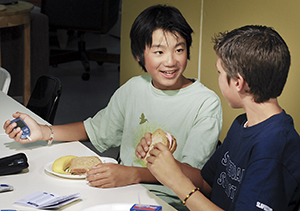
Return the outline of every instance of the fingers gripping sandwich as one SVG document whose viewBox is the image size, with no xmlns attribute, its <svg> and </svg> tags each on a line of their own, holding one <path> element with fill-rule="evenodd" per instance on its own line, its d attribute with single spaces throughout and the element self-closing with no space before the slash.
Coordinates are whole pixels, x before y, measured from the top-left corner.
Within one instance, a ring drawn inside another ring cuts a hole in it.
<svg viewBox="0 0 300 211">
<path fill-rule="evenodd" d="M 177 146 L 177 143 L 175 137 L 170 134 L 160 129 L 157 129 L 152 135 L 152 141 L 148 151 L 145 157 L 142 159 L 145 164 L 147 164 L 147 160 L 146 160 L 150 155 L 149 153 L 153 148 L 155 144 L 160 142 L 167 146 L 171 152 L 172 153 L 176 150 Z"/>
</svg>

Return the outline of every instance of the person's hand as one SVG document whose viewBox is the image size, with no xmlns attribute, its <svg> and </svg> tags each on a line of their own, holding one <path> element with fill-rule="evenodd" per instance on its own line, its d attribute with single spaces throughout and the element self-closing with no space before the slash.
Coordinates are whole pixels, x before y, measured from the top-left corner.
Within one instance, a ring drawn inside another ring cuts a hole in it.
<svg viewBox="0 0 300 211">
<path fill-rule="evenodd" d="M 152 138 L 151 139 L 152 135 L 151 133 L 145 133 L 145 135 L 141 140 L 139 144 L 137 145 L 135 153 L 137 157 L 137 158 L 141 159 L 145 157 L 149 149 L 150 144 L 151 146 Z"/>
<path fill-rule="evenodd" d="M 105 188 L 110 188 L 124 186 L 132 184 L 134 184 L 134 180 L 135 176 L 133 171 L 128 167 L 123 165 L 111 163 L 101 163 L 94 167 L 89 171 L 86 174 L 86 181 L 87 179 L 89 185 L 94 187 Z"/>
<path fill-rule="evenodd" d="M 30 139 L 32 140 L 26 139 L 21 139 L 21 136 L 23 132 L 20 127 L 14 129 L 17 125 L 17 123 L 14 123 L 10 124 L 11 122 L 12 121 L 8 120 L 4 123 L 3 129 L 4 128 L 6 135 L 7 133 L 9 137 L 20 143 L 28 143 L 36 141 L 42 139 L 43 135 L 41 131 L 41 126 L 34 120 L 29 116 L 27 114 L 23 114 L 23 113 L 18 112 L 12 115 L 15 118 L 21 118 L 28 126 L 31 132 Z"/>
<path fill-rule="evenodd" d="M 150 153 L 150 155 L 147 159 L 147 167 L 160 183 L 170 188 L 172 187 L 172 185 L 176 184 L 179 179 L 183 177 L 185 177 L 183 173 L 177 163 L 172 154 L 169 150 L 165 145 L 161 143 L 157 143 L 154 147 L 149 153 Z"/>
</svg>

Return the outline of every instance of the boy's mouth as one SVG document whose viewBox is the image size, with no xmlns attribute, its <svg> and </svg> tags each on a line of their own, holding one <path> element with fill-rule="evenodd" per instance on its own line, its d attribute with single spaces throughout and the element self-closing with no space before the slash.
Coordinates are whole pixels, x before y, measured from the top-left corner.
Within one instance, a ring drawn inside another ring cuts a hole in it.
<svg viewBox="0 0 300 211">
<path fill-rule="evenodd" d="M 160 71 L 163 73 L 167 75 L 171 75 L 177 71 L 175 70 L 173 71 Z"/>
</svg>

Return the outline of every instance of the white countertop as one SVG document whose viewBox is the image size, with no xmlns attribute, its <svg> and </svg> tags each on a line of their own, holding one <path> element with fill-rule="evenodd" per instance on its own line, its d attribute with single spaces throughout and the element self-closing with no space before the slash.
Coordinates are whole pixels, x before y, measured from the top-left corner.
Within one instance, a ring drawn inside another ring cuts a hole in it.
<svg viewBox="0 0 300 211">
<path fill-rule="evenodd" d="M 45 121 L 28 110 L 22 105 L 0 91 L 0 158 L 11 155 L 23 152 L 27 156 L 29 165 L 28 169 L 18 174 L 5 176 L 0 176 L 0 184 L 8 184 L 14 187 L 14 191 L 0 193 L 0 209 L 33 210 L 37 209 L 12 204 L 14 202 L 28 195 L 37 191 L 44 191 L 56 193 L 61 196 L 73 194 L 79 192 L 82 199 L 60 209 L 65 210 L 79 211 L 89 207 L 102 204 L 119 203 L 133 204 L 136 203 L 146 204 L 161 205 L 163 211 L 176 210 L 150 192 L 140 184 L 123 187 L 104 189 L 91 187 L 87 185 L 85 179 L 69 179 L 56 176 L 44 170 L 44 166 L 48 163 L 62 156 L 71 154 L 79 156 L 88 155 L 98 155 L 79 142 L 54 142 L 49 147 L 45 141 L 39 141 L 28 144 L 21 144 L 11 139 L 4 134 L 3 125 L 7 119 L 12 119 L 12 114 L 17 111 L 24 112 L 29 114 L 40 123 L 46 123 Z"/>
</svg>

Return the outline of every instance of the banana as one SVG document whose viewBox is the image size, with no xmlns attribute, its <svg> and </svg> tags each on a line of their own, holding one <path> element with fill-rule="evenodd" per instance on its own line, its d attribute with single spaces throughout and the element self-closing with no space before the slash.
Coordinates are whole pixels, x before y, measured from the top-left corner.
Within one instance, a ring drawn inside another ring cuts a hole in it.
<svg viewBox="0 0 300 211">
<path fill-rule="evenodd" d="M 72 159 L 77 157 L 78 156 L 70 155 L 66 155 L 68 156 L 64 156 L 59 158 L 54 161 L 52 167 L 52 171 L 57 172 L 55 173 L 66 174 L 70 174 L 65 171 L 68 167 L 69 169 L 70 164 Z"/>
</svg>

